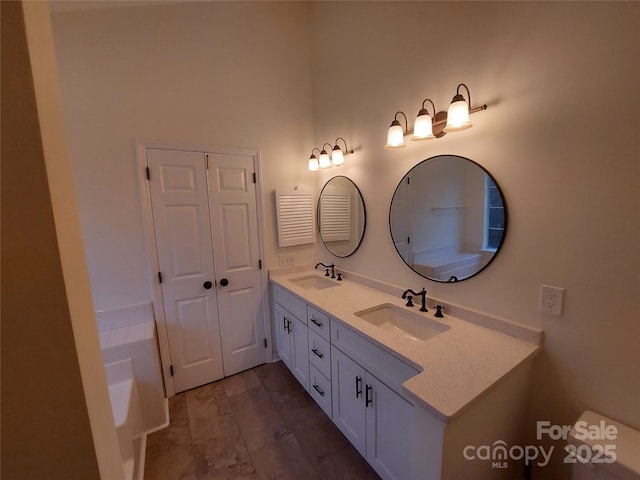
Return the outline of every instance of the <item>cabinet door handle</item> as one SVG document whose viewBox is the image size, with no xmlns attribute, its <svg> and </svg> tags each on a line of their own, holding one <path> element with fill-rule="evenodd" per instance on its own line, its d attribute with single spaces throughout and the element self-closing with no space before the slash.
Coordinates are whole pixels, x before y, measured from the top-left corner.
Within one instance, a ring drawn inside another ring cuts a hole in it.
<svg viewBox="0 0 640 480">
<path fill-rule="evenodd" d="M 362 378 L 356 376 L 355 382 L 356 386 L 356 398 L 359 398 L 362 393 Z"/>
<path fill-rule="evenodd" d="M 291 334 L 292 329 L 291 328 L 291 324 L 292 324 L 291 320 L 287 319 L 287 330 L 288 334 Z"/>
<path fill-rule="evenodd" d="M 371 386 L 367 384 L 365 388 L 365 407 L 368 407 L 372 402 L 371 394 L 372 390 L 372 388 Z"/>
<path fill-rule="evenodd" d="M 325 396 L 325 392 L 321 390 L 318 386 L 314 384 L 313 387 L 321 396 Z"/>
<path fill-rule="evenodd" d="M 311 350 L 316 356 L 322 359 L 323 357 L 324 359 L 324 355 L 318 351 L 318 350 L 314 348 L 314 349 Z"/>
<path fill-rule="evenodd" d="M 309 320 L 312 320 L 310 321 L 316 325 L 316 326 L 321 327 L 322 327 L 323 323 L 318 321 L 314 318 L 313 317 Z"/>
</svg>

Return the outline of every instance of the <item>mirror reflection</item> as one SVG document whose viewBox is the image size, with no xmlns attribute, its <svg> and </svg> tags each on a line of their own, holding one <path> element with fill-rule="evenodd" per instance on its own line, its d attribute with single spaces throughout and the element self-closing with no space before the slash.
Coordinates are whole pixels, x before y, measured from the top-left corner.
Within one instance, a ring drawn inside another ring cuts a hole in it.
<svg viewBox="0 0 640 480">
<path fill-rule="evenodd" d="M 503 242 L 507 223 L 506 206 L 502 193 L 494 178 L 481 166 L 467 158 L 451 155 L 441 155 L 425 160 L 411 169 L 403 178 L 396 189 L 390 206 L 390 228 L 393 241 L 397 251 L 405 263 L 417 273 L 428 279 L 440 282 L 454 282 L 464 280 L 480 272 L 493 260 Z"/>
<path fill-rule="evenodd" d="M 324 186 L 319 196 L 317 210 L 317 220 L 320 237 L 328 251 L 337 257 L 346 257 L 354 253 L 361 243 L 365 229 L 366 217 L 364 203 L 359 189 L 349 178 L 342 176 L 337 176 L 330 179 Z"/>
</svg>

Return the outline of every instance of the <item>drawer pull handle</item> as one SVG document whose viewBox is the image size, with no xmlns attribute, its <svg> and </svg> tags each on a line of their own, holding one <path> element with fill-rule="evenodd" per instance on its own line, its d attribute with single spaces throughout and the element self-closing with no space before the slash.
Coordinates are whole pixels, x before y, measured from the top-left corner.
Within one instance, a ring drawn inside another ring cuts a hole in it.
<svg viewBox="0 0 640 480">
<path fill-rule="evenodd" d="M 311 321 L 311 322 L 315 324 L 316 326 L 321 327 L 322 327 L 323 323 L 318 321 L 314 318 L 312 316 Z"/>
<path fill-rule="evenodd" d="M 283 317 L 284 322 L 283 329 L 284 330 L 289 334 L 291 333 L 291 320 L 290 320 L 285 317 Z"/>
<path fill-rule="evenodd" d="M 372 388 L 370 385 L 366 385 L 365 398 L 365 407 L 368 407 L 372 402 L 371 394 L 372 390 Z"/>
<path fill-rule="evenodd" d="M 356 384 L 356 398 L 359 398 L 362 393 L 362 378 L 356 376 L 356 380 L 355 378 Z"/>
<path fill-rule="evenodd" d="M 324 355 L 318 351 L 318 350 L 314 348 L 314 349 L 311 350 L 316 356 L 322 359 L 323 357 L 324 359 Z"/>
<path fill-rule="evenodd" d="M 318 386 L 314 384 L 313 387 L 321 396 L 325 396 L 325 392 L 321 390 Z"/>
</svg>

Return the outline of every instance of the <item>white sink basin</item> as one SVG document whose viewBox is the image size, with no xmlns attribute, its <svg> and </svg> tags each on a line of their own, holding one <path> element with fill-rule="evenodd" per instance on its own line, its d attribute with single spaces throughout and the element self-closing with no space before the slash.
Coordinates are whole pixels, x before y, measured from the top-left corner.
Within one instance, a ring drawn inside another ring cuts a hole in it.
<svg viewBox="0 0 640 480">
<path fill-rule="evenodd" d="M 315 289 L 319 290 L 329 288 L 340 286 L 340 284 L 334 281 L 327 278 L 312 274 L 300 277 L 295 278 L 290 280 L 291 282 L 304 289 Z"/>
<path fill-rule="evenodd" d="M 386 331 L 393 333 L 398 333 L 413 340 L 427 340 L 449 329 L 449 326 L 433 320 L 425 316 L 395 305 L 386 303 L 369 308 L 355 313 L 355 315 L 372 324 Z"/>
</svg>

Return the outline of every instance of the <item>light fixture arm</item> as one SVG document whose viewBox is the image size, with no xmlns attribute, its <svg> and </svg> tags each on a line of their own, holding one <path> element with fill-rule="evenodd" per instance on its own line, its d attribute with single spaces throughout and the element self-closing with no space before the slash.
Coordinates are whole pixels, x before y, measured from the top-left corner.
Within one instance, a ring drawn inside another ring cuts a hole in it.
<svg viewBox="0 0 640 480">
<path fill-rule="evenodd" d="M 318 151 L 320 155 L 321 153 L 320 149 L 316 148 L 314 148 L 313 147 L 311 156 L 314 156 L 314 151 Z"/>
<path fill-rule="evenodd" d="M 432 119 L 435 117 L 437 111 L 435 106 L 432 100 L 428 98 L 422 102 L 422 106 L 419 115 L 421 115 L 425 113 L 429 115 Z M 433 111 L 433 115 L 429 114 L 428 110 L 426 109 L 425 104 L 427 101 L 432 104 Z"/>
<path fill-rule="evenodd" d="M 332 146 L 328 143 L 324 143 L 322 146 L 322 150 L 321 155 L 322 153 L 322 152 L 327 153 L 327 150 L 324 148 L 326 144 L 327 145 L 329 146 L 329 151 L 333 150 L 332 149 Z"/>
<path fill-rule="evenodd" d="M 345 139 L 341 137 L 338 137 L 334 142 L 337 147 L 338 145 L 338 140 L 342 140 L 345 146 L 345 149 L 344 154 L 350 154 L 354 153 L 353 150 L 349 150 Z"/>
</svg>

